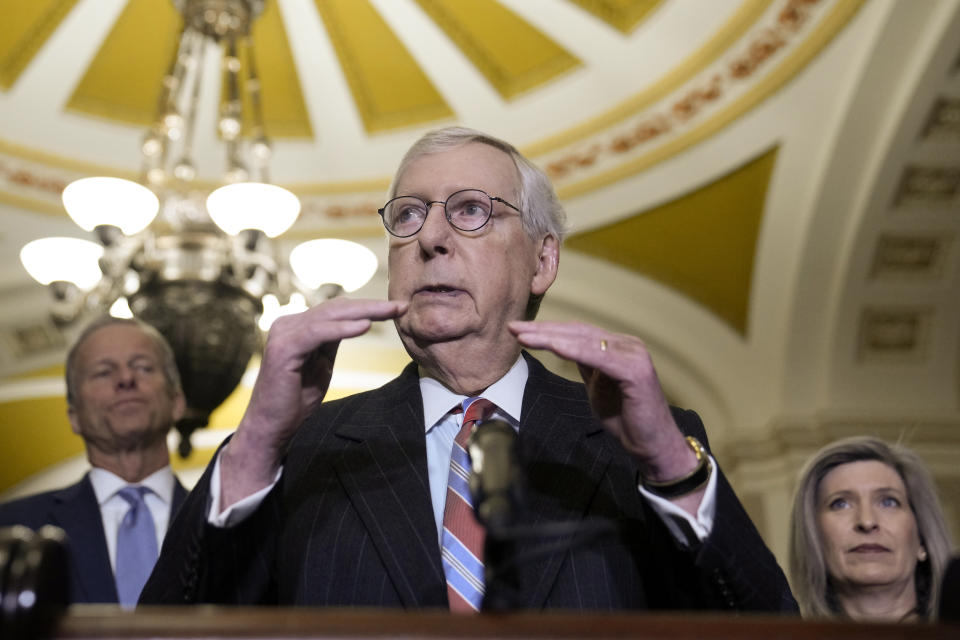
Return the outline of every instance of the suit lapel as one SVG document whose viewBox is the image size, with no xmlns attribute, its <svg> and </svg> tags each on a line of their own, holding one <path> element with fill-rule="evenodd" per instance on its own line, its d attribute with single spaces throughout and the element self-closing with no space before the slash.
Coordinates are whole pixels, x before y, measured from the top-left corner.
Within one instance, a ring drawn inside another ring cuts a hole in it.
<svg viewBox="0 0 960 640">
<path fill-rule="evenodd" d="M 99 507 L 88 475 L 81 482 L 56 493 L 51 511 L 51 521 L 65 531 L 68 537 L 71 550 L 70 556 L 72 564 L 73 581 L 77 590 L 76 600 L 87 602 L 117 602 L 118 598 Z"/>
<path fill-rule="evenodd" d="M 416 368 L 411 366 L 374 401 L 367 403 L 334 431 L 345 442 L 345 453 L 334 464 L 338 477 L 385 563 L 389 575 L 406 607 L 447 606 L 446 590 L 429 491 L 421 399 Z M 520 456 L 526 471 L 526 498 L 523 508 L 522 524 L 543 524 L 583 519 L 612 456 L 602 428 L 592 414 L 582 387 L 551 374 L 536 360 L 526 355 L 530 372 L 523 400 L 519 442 Z M 571 536 L 519 542 L 517 555 L 535 558 L 520 565 L 522 588 L 528 608 L 543 607 L 566 555 L 565 551 L 541 554 L 545 547 L 573 542 Z M 372 469 L 373 473 L 356 473 L 357 464 Z"/>
<path fill-rule="evenodd" d="M 602 427 L 593 415 L 582 387 L 551 374 L 537 360 L 527 356 L 530 372 L 524 394 L 519 435 L 520 456 L 526 472 L 525 502 L 523 506 L 523 523 L 540 526 L 550 523 L 578 521 L 583 518 L 610 461 L 611 454 Z M 561 550 L 574 541 L 570 535 L 526 541 L 518 544 L 517 556 L 535 558 L 520 565 L 522 591 L 530 609 L 543 607 L 566 553 L 562 551 L 543 555 L 543 548 L 557 545 Z"/>
<path fill-rule="evenodd" d="M 174 479 L 175 481 L 171 505 L 171 511 L 169 517 L 169 523 L 172 523 L 180 507 L 188 495 L 188 491 L 183 486 L 175 475 Z"/>
<path fill-rule="evenodd" d="M 378 400 L 367 403 L 334 431 L 344 442 L 344 454 L 334 464 L 339 479 L 385 564 L 390 577 L 405 607 L 446 606 L 445 583 L 431 502 L 427 471 L 423 411 L 416 368 L 411 364 Z M 357 464 L 369 469 L 372 473 L 356 473 Z"/>
</svg>

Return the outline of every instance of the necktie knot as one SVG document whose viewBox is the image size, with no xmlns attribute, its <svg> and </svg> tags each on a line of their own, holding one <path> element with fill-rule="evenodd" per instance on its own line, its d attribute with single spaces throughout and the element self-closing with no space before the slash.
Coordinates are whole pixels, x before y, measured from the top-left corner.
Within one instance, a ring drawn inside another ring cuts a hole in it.
<svg viewBox="0 0 960 640">
<path fill-rule="evenodd" d="M 497 406 L 490 401 L 481 397 L 470 397 L 462 401 L 462 407 L 464 414 L 461 428 L 455 439 L 460 446 L 465 447 L 470 431 L 474 424 L 488 420 L 493 413 Z"/>
<path fill-rule="evenodd" d="M 151 490 L 144 486 L 131 486 L 133 485 L 124 487 L 116 493 L 129 504 L 131 509 L 135 509 L 144 504 L 144 496 Z"/>
</svg>

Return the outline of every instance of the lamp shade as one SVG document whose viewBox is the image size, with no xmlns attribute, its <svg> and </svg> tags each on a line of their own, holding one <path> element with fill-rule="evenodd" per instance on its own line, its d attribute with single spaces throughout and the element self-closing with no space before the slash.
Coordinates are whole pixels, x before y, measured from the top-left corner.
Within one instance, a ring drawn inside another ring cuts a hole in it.
<svg viewBox="0 0 960 640">
<path fill-rule="evenodd" d="M 300 202 L 293 193 L 279 186 L 264 183 L 248 182 L 241 182 L 223 186 L 212 192 L 208 197 L 206 203 L 208 213 L 215 223 L 228 234 L 235 235 L 245 230 L 252 229 L 259 230 L 269 237 L 273 238 L 283 233 L 294 223 L 300 211 Z"/>
<path fill-rule="evenodd" d="M 262 331 L 268 331 L 276 319 L 284 315 L 299 313 L 308 309 L 305 297 L 299 293 L 292 293 L 288 304 L 284 305 L 280 305 L 276 296 L 272 294 L 267 294 L 262 297 L 263 311 L 258 322 L 259 326 Z"/>
<path fill-rule="evenodd" d="M 29 275 L 42 284 L 46 285 L 56 281 L 72 282 L 81 290 L 90 290 L 98 283 L 102 276 L 98 262 L 103 253 L 103 247 L 95 243 L 77 238 L 61 237 L 50 237 L 31 241 L 21 249 L 20 258 L 23 265 Z"/>
<path fill-rule="evenodd" d="M 112 304 L 108 312 L 110 316 L 117 318 L 134 318 L 133 314 L 129 306 L 129 302 L 126 297 L 121 296 Z"/>
<path fill-rule="evenodd" d="M 374 253 L 366 247 L 357 243 L 340 239 L 316 239 L 299 244 L 291 251 L 289 260 L 291 268 L 304 285 L 315 289 L 326 283 L 338 284 L 347 292 L 355 291 L 368 282 L 377 270 L 377 259 Z"/>
<path fill-rule="evenodd" d="M 89 177 L 74 181 L 67 185 L 62 194 L 62 199 L 65 209 L 76 224 L 88 232 L 100 225 L 110 225 L 120 228 L 124 234 L 131 235 L 140 231 L 150 224 L 159 211 L 159 200 L 151 190 L 141 184 L 128 180 L 112 177 Z"/>
</svg>

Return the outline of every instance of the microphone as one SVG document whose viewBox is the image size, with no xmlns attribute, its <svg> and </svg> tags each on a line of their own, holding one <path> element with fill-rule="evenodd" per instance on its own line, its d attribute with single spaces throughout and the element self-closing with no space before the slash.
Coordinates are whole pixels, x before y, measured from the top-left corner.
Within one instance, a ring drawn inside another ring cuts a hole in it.
<svg viewBox="0 0 960 640">
<path fill-rule="evenodd" d="M 522 512 L 526 477 L 521 467 L 516 430 L 507 422 L 496 418 L 475 424 L 466 445 L 472 469 L 469 479 L 469 487 L 477 519 L 486 529 L 484 544 L 484 581 L 486 586 L 482 606 L 483 611 L 504 612 L 532 606 L 524 595 L 530 592 L 529 585 L 524 588 L 520 567 L 537 559 L 563 552 L 598 536 L 616 534 L 616 530 L 609 521 L 603 519 L 529 523 Z"/>
<path fill-rule="evenodd" d="M 0 528 L 0 637 L 47 638 L 53 635 L 53 630 L 67 606 L 69 577 L 68 572 L 67 539 L 64 530 L 50 525 L 44 526 L 35 532 L 26 527 L 16 525 L 11 527 Z"/>
<path fill-rule="evenodd" d="M 477 518 L 486 528 L 484 547 L 484 580 L 486 587 L 482 607 L 483 611 L 509 611 L 518 609 L 523 601 L 517 562 L 516 531 L 514 525 L 517 518 L 516 509 L 519 503 L 521 475 L 518 459 L 516 430 L 504 420 L 493 419 L 476 424 L 467 443 L 472 468 L 469 484 Z"/>
<path fill-rule="evenodd" d="M 467 449 L 471 460 L 472 470 L 469 481 L 475 512 L 479 521 L 487 527 L 488 535 L 497 536 L 507 527 L 513 524 L 520 491 L 521 476 L 516 444 L 517 434 L 510 424 L 502 420 L 494 419 L 476 424 L 468 441 Z"/>
</svg>

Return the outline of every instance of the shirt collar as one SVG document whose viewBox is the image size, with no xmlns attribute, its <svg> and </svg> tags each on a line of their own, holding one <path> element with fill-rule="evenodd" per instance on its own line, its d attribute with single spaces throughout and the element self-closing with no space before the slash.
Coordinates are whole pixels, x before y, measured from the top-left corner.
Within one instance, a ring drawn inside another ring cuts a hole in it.
<svg viewBox="0 0 960 640">
<path fill-rule="evenodd" d="M 519 424 L 524 389 L 528 376 L 528 366 L 522 354 L 505 375 L 481 393 L 483 397 L 494 403 L 498 408 L 498 413 L 511 420 L 515 426 Z M 420 386 L 424 410 L 425 429 L 428 430 L 439 421 L 456 405 L 467 397 L 463 395 L 452 392 L 436 379 L 428 377 L 420 377 Z"/>
<path fill-rule="evenodd" d="M 89 477 L 99 504 L 102 505 L 116 494 L 120 489 L 131 484 L 110 471 L 102 468 L 94 467 L 89 473 Z M 171 504 L 173 495 L 175 480 L 171 467 L 168 465 L 148 476 L 141 481 L 132 484 L 146 486 L 166 504 Z"/>
</svg>

